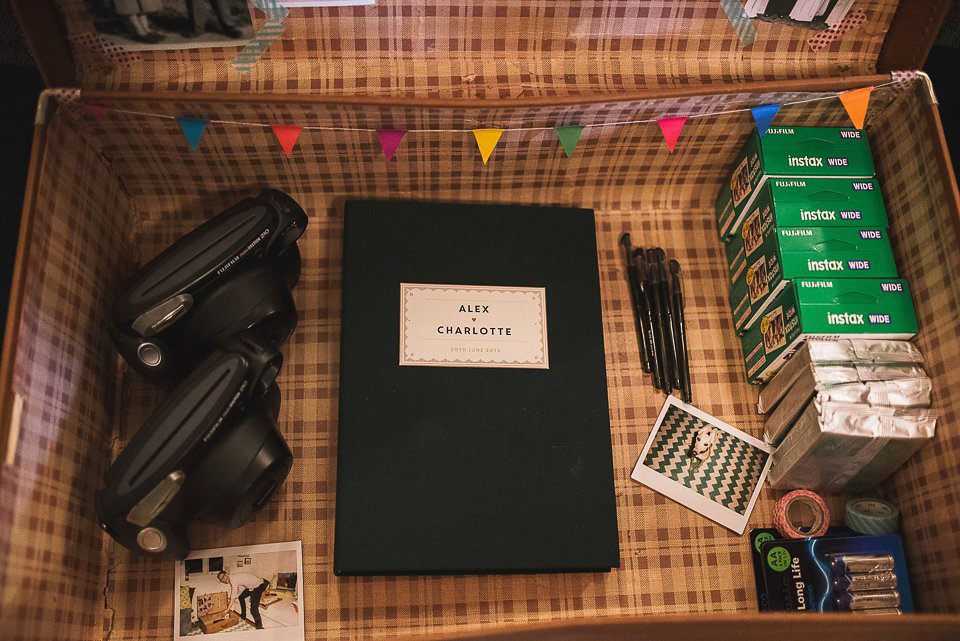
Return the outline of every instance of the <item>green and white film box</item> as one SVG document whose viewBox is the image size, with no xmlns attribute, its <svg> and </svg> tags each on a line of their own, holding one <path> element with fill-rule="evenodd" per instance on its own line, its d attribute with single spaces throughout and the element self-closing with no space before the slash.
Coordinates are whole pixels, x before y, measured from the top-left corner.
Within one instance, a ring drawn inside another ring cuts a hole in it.
<svg viewBox="0 0 960 641">
<path fill-rule="evenodd" d="M 725 241 L 737 230 L 747 212 L 752 211 L 753 202 L 768 179 L 788 178 L 839 177 L 851 179 L 868 179 L 874 177 L 874 167 L 866 131 L 849 128 L 787 127 L 770 127 L 762 138 L 754 131 L 737 157 L 729 180 L 721 187 L 716 206 L 717 225 L 720 237 Z"/>
<path fill-rule="evenodd" d="M 834 227 L 776 228 L 771 225 L 764 229 L 758 228 L 756 233 L 751 232 L 742 244 L 742 250 L 734 257 L 730 266 L 731 274 L 730 302 L 735 328 L 741 334 L 750 328 L 789 281 L 796 278 L 895 278 L 898 274 L 886 228 Z"/>
<path fill-rule="evenodd" d="M 766 233 L 769 227 L 837 227 L 842 226 L 887 228 L 888 220 L 879 185 L 875 179 L 810 178 L 768 180 L 759 190 L 751 209 L 725 246 L 728 266 L 733 265 L 733 259 L 743 251 L 745 242 L 754 247 L 757 238 Z"/>
<path fill-rule="evenodd" d="M 813 279 L 801 278 L 791 282 L 777 295 L 763 316 L 741 338 L 747 375 L 750 383 L 758 384 L 767 382 L 793 354 L 809 339 L 835 340 L 842 338 L 910 339 L 917 333 L 917 321 L 908 285 L 904 279 Z"/>
</svg>

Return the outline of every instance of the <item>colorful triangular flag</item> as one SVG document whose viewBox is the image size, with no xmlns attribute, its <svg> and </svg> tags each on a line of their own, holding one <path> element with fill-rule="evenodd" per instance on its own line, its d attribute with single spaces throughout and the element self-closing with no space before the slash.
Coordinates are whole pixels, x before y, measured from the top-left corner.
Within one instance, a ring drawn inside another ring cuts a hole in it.
<svg viewBox="0 0 960 641">
<path fill-rule="evenodd" d="M 81 107 L 87 114 L 98 120 L 100 120 L 107 116 L 112 110 L 112 108 L 88 103 L 82 103 Z"/>
<path fill-rule="evenodd" d="M 657 121 L 668 146 L 670 153 L 673 152 L 683 126 L 687 118 L 685 117 L 673 117 L 671 118 L 662 118 Z"/>
<path fill-rule="evenodd" d="M 862 129 L 864 125 L 865 117 L 870 97 L 873 87 L 867 87 L 845 92 L 840 94 L 839 97 L 854 125 L 858 129 Z"/>
<path fill-rule="evenodd" d="M 780 109 L 780 105 L 774 104 L 752 108 L 753 115 L 759 135 L 762 138 Z"/>
<path fill-rule="evenodd" d="M 504 130 L 502 129 L 474 129 L 473 133 L 484 164 L 486 164 L 492 152 L 496 146 Z"/>
<path fill-rule="evenodd" d="M 560 140 L 568 158 L 571 157 L 580 138 L 584 127 L 577 125 L 569 125 L 555 127 L 556 134 Z"/>
<path fill-rule="evenodd" d="M 178 117 L 177 120 L 185 136 L 191 151 L 195 151 L 204 132 L 208 121 L 204 119 L 183 117 Z"/>
<path fill-rule="evenodd" d="M 302 129 L 302 126 L 282 125 L 272 125 L 272 128 L 287 157 L 290 156 Z"/>
<path fill-rule="evenodd" d="M 406 131 L 398 129 L 379 129 L 377 132 L 380 144 L 385 157 L 388 162 L 392 159 L 406 132 Z"/>
</svg>

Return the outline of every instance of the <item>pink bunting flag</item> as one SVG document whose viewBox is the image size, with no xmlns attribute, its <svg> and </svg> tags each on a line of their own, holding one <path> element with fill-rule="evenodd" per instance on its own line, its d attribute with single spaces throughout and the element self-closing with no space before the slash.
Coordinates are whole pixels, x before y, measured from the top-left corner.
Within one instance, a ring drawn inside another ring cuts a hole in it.
<svg viewBox="0 0 960 641">
<path fill-rule="evenodd" d="M 300 134 L 302 127 L 298 126 L 284 125 L 273 125 L 272 128 L 287 157 L 290 156 Z"/>
<path fill-rule="evenodd" d="M 406 131 L 398 129 L 379 129 L 377 132 L 380 144 L 386 160 L 389 162 L 393 157 L 406 132 Z"/>
<path fill-rule="evenodd" d="M 97 120 L 101 120 L 107 116 L 112 110 L 110 107 L 86 103 L 82 103 L 82 107 L 83 111 Z"/>
<path fill-rule="evenodd" d="M 673 153 L 675 147 L 680 134 L 687 117 L 673 117 L 671 118 L 662 118 L 657 121 L 668 146 L 670 153 Z"/>
</svg>

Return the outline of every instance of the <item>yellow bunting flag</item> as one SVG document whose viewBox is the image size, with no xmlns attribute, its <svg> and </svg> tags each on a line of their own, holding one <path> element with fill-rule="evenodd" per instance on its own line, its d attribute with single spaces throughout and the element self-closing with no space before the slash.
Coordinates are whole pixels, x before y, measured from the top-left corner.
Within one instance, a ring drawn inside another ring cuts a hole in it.
<svg viewBox="0 0 960 641">
<path fill-rule="evenodd" d="M 873 87 L 866 87 L 846 92 L 840 94 L 839 97 L 854 125 L 858 129 L 863 129 L 864 122 L 869 100 Z"/>
<path fill-rule="evenodd" d="M 492 152 L 496 146 L 504 130 L 502 129 L 474 129 L 473 133 L 482 158 L 483 164 L 486 164 Z"/>
</svg>

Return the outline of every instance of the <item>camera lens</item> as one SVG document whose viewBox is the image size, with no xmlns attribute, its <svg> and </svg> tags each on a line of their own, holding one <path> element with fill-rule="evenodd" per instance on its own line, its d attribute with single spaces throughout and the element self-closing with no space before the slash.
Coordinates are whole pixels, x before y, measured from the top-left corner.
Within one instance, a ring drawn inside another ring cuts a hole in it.
<svg viewBox="0 0 960 641">
<path fill-rule="evenodd" d="M 285 479 L 292 465 L 293 457 L 268 410 L 262 407 L 244 416 L 216 443 L 202 460 L 198 460 L 192 486 L 197 489 L 191 493 L 191 508 L 201 519 L 228 527 L 237 527 L 252 518 L 268 501 Z"/>
<path fill-rule="evenodd" d="M 252 507 L 254 512 L 258 511 L 263 505 L 273 494 L 280 483 L 275 479 L 271 479 L 265 488 L 261 492 L 260 497 L 254 502 Z"/>
</svg>

